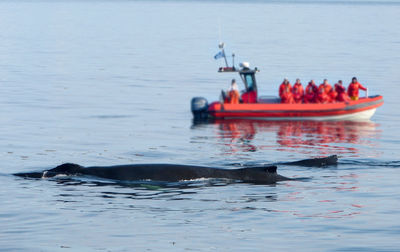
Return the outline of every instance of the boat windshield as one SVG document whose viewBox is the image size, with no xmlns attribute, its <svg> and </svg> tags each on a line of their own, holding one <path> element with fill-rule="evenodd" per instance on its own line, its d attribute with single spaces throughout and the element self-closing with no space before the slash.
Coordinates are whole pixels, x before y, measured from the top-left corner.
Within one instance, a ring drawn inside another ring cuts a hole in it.
<svg viewBox="0 0 400 252">
<path fill-rule="evenodd" d="M 254 81 L 253 74 L 244 74 L 245 83 L 246 85 L 247 91 L 251 91 L 254 90 Z"/>
</svg>

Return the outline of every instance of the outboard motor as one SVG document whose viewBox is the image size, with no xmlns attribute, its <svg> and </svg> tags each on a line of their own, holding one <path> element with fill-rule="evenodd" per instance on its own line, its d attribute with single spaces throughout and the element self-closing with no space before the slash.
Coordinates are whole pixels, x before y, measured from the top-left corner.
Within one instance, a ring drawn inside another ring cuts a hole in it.
<svg viewBox="0 0 400 252">
<path fill-rule="evenodd" d="M 193 97 L 191 101 L 191 110 L 193 114 L 195 120 L 207 119 L 208 117 L 208 103 L 206 99 L 202 97 Z"/>
</svg>

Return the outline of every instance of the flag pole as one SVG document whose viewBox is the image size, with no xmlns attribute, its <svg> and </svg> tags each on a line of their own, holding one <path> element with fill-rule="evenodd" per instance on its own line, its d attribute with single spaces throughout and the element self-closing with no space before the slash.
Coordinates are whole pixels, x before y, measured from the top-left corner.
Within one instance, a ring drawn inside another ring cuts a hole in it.
<svg viewBox="0 0 400 252">
<path fill-rule="evenodd" d="M 226 64 L 226 67 L 229 67 L 225 53 L 224 48 L 224 44 L 222 41 L 219 45 L 219 47 L 221 50 L 223 54 L 224 59 Z"/>
</svg>

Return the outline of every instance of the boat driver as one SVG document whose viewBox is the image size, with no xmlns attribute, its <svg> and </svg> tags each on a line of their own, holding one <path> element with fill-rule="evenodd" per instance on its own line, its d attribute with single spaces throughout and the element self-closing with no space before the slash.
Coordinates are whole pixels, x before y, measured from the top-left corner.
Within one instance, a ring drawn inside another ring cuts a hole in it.
<svg viewBox="0 0 400 252">
<path fill-rule="evenodd" d="M 240 93 L 239 92 L 238 86 L 235 79 L 232 79 L 231 86 L 228 91 L 228 99 L 230 104 L 238 104 L 239 102 Z"/>
</svg>

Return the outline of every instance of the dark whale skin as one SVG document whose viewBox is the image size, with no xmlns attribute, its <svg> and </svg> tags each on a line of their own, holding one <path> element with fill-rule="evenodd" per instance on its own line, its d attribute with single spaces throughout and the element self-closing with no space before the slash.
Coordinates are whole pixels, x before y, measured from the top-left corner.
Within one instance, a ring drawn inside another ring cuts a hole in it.
<svg viewBox="0 0 400 252">
<path fill-rule="evenodd" d="M 310 167 L 322 167 L 326 166 L 337 165 L 338 161 L 338 156 L 336 155 L 331 155 L 331 156 L 316 158 L 306 159 L 298 161 L 282 163 L 280 164 L 287 165 L 301 166 Z"/>
<path fill-rule="evenodd" d="M 86 175 L 115 180 L 128 181 L 153 180 L 157 181 L 176 182 L 186 180 L 191 180 L 203 178 L 218 178 L 223 179 L 238 180 L 242 182 L 265 184 L 272 184 L 277 182 L 291 179 L 277 174 L 277 166 L 256 167 L 236 169 L 226 169 L 198 166 L 187 165 L 167 164 L 139 164 L 125 165 L 84 167 L 76 164 L 66 163 L 50 170 L 42 172 L 21 173 L 13 174 L 20 177 L 41 178 L 53 177 L 57 175 Z"/>
<path fill-rule="evenodd" d="M 225 169 L 201 166 L 172 164 L 136 164 L 126 165 L 85 167 L 71 163 L 65 163 L 50 170 L 39 172 L 18 173 L 13 174 L 20 177 L 35 178 L 44 178 L 53 177 L 59 175 L 86 175 L 109 179 L 125 181 L 135 181 L 146 180 L 174 182 L 204 178 L 215 178 L 235 180 L 248 183 L 271 184 L 281 181 L 288 180 L 295 180 L 277 174 L 277 167 L 273 165 L 269 166 L 250 167 L 237 169 Z M 320 167 L 332 165 L 336 165 L 338 161 L 337 155 L 333 155 L 327 157 L 307 159 L 293 162 L 279 163 L 283 165 L 289 165 L 313 167 Z"/>
</svg>

